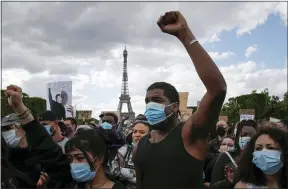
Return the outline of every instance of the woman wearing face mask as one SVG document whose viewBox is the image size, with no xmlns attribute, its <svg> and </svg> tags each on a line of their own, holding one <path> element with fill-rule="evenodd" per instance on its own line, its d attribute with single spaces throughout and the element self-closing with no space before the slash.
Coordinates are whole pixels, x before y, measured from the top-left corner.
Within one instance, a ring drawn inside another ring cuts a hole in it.
<svg viewBox="0 0 288 189">
<path fill-rule="evenodd" d="M 235 158 L 239 155 L 239 151 L 235 151 L 235 139 L 232 137 L 227 137 L 225 138 L 224 138 L 220 146 L 219 151 L 221 153 L 214 166 L 212 173 L 211 185 L 209 186 L 212 188 L 233 188 L 234 185 L 227 180 L 225 176 L 225 172 L 226 166 L 235 170 L 237 167 L 237 163 L 236 165 Z"/>
<path fill-rule="evenodd" d="M 288 188 L 288 133 L 276 128 L 266 128 L 260 130 L 251 140 L 245 149 L 241 158 L 239 162 L 239 176 L 240 182 L 238 182 L 235 188 L 280 188 Z"/>
<path fill-rule="evenodd" d="M 141 138 L 149 133 L 149 125 L 146 119 L 143 115 L 139 115 L 136 119 L 137 119 L 134 124 L 132 134 L 132 143 L 124 145 L 124 146 L 119 149 L 117 154 L 114 160 L 112 161 L 111 172 L 116 178 L 118 178 L 124 182 L 126 189 L 129 188 L 129 189 L 136 188 L 136 178 L 134 164 L 132 161 L 132 157 L 133 147 Z"/>
<path fill-rule="evenodd" d="M 117 182 L 111 180 L 105 172 L 105 168 L 107 164 L 108 156 L 108 151 L 107 146 L 104 139 L 99 132 L 95 131 L 92 129 L 87 130 L 83 129 L 79 129 L 71 139 L 66 143 L 65 147 L 65 151 L 70 161 L 71 170 L 71 174 L 74 180 L 69 188 L 74 189 L 82 188 L 89 189 L 97 188 L 114 189 L 124 189 L 124 186 Z"/>
</svg>

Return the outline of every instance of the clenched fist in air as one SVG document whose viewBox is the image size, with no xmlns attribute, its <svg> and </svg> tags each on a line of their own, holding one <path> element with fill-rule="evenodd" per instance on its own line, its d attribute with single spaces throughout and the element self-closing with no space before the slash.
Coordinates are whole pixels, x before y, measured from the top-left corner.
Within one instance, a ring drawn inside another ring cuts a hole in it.
<svg viewBox="0 0 288 189">
<path fill-rule="evenodd" d="M 190 30 L 184 17 L 179 11 L 169 11 L 171 12 L 166 12 L 165 15 L 164 15 L 159 18 L 157 23 L 162 32 L 170 34 L 175 36 L 179 38 L 183 35 L 188 31 Z"/>
</svg>

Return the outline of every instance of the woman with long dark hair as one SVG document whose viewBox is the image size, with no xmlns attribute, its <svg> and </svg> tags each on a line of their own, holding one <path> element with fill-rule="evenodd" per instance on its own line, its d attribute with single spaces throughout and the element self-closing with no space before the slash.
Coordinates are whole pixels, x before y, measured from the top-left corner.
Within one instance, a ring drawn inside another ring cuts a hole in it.
<svg viewBox="0 0 288 189">
<path fill-rule="evenodd" d="M 70 161 L 71 170 L 71 174 L 74 180 L 72 183 L 70 188 L 76 189 L 81 188 L 87 188 L 91 189 L 95 188 L 116 189 L 123 189 L 124 187 L 121 183 L 117 182 L 112 179 L 105 173 L 105 169 L 107 165 L 108 157 L 108 149 L 103 136 L 98 132 L 92 129 L 84 130 L 86 129 L 79 129 L 71 139 L 67 142 L 65 147 L 65 151 Z"/>
<path fill-rule="evenodd" d="M 248 144 L 243 153 L 239 162 L 239 175 L 240 183 L 239 181 L 235 187 L 236 188 L 288 188 L 288 133 L 276 128 L 264 128 L 259 131 L 257 135 L 254 136 Z"/>
</svg>

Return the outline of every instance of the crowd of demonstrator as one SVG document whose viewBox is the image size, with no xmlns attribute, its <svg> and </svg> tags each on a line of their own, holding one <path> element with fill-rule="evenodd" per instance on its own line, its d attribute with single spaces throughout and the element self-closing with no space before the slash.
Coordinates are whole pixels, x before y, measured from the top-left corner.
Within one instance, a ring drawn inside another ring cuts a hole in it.
<svg viewBox="0 0 288 189">
<path fill-rule="evenodd" d="M 5 189 L 32 188 L 52 188 L 89 189 L 99 188 L 112 189 L 135 188 L 139 189 L 162 188 L 168 189 L 215 188 L 288 188 L 288 142 L 287 121 L 258 123 L 253 120 L 243 120 L 235 125 L 228 127 L 227 123 L 222 121 L 217 122 L 226 94 L 227 86 L 223 76 L 209 55 L 197 41 L 182 14 L 176 11 L 171 11 L 160 17 L 157 23 L 162 32 L 175 36 L 182 43 L 191 59 L 201 80 L 206 87 L 206 91 L 196 112 L 185 122 L 179 121 L 179 95 L 174 86 L 164 82 L 156 82 L 148 87 L 145 98 L 146 108 L 141 115 L 132 120 L 131 133 L 123 134 L 122 124 L 118 124 L 118 117 L 111 113 L 101 115 L 101 121 L 99 125 L 88 125 L 78 126 L 74 118 L 67 118 L 63 121 L 57 120 L 57 116 L 50 110 L 33 116 L 22 100 L 22 89 L 14 85 L 9 85 L 5 92 L 9 105 L 15 112 L 2 118 L 1 125 L 1 188 Z"/>
</svg>

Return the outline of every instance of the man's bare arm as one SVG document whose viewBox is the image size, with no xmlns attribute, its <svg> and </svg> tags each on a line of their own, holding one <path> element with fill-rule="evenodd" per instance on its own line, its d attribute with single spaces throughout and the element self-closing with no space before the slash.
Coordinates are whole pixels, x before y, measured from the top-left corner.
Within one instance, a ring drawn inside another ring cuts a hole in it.
<svg viewBox="0 0 288 189">
<path fill-rule="evenodd" d="M 186 49 L 193 63 L 200 78 L 205 86 L 207 91 L 203 97 L 198 108 L 197 112 L 194 113 L 185 124 L 183 131 L 183 138 L 189 145 L 195 146 L 196 149 L 200 149 L 197 156 L 201 159 L 205 156 L 207 140 L 210 132 L 216 132 L 216 128 L 215 126 L 224 101 L 226 94 L 226 88 L 227 88 L 225 80 L 223 76 L 214 62 L 209 55 L 204 49 L 198 42 L 196 42 L 190 45 L 188 44 L 195 39 L 195 38 L 190 29 L 186 28 L 179 37 L 180 40 Z"/>
</svg>

